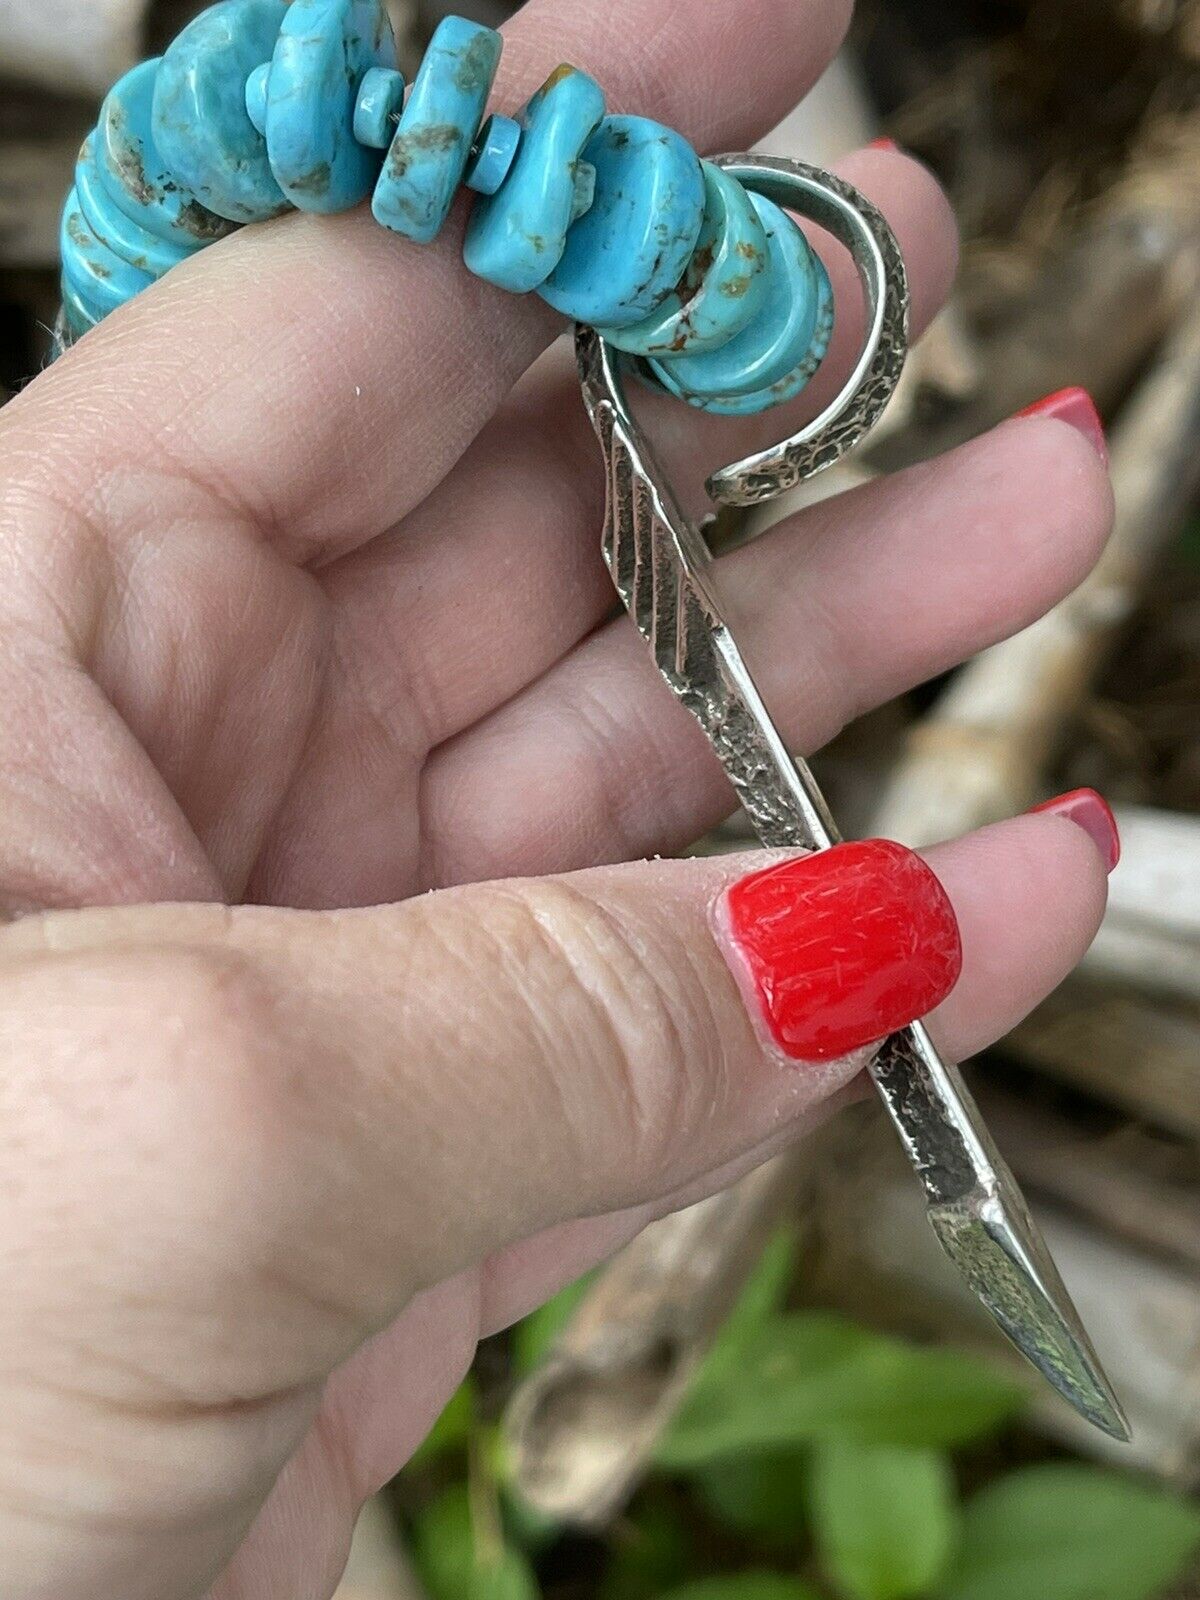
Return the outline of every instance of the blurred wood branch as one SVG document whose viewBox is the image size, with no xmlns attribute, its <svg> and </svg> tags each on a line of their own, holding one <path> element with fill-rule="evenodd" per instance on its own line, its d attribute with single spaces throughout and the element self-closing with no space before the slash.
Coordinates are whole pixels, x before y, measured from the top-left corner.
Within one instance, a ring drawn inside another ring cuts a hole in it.
<svg viewBox="0 0 1200 1600">
<path fill-rule="evenodd" d="M 1076 591 L 1028 629 L 984 652 L 959 672 L 929 715 L 915 725 L 872 824 L 876 832 L 915 845 L 954 835 L 1025 808 L 1036 795 L 1039 778 L 1100 666 L 1108 659 L 1157 560 L 1177 536 L 1200 482 L 1200 318 L 1200 303 L 1186 312 L 1121 414 L 1112 441 L 1112 477 L 1117 510 L 1113 536 L 1097 567 Z"/>
<path fill-rule="evenodd" d="M 941 409 L 900 436 L 892 434 L 866 452 L 873 466 L 886 471 L 940 453 L 995 426 L 1026 404 L 1068 383 L 1084 386 L 1107 415 L 1122 398 L 1131 379 L 1158 341 L 1195 296 L 1200 222 L 1200 123 L 1190 117 L 1168 131 L 1156 124 L 1147 128 L 1142 145 L 1131 153 L 1124 178 L 1070 228 L 1058 217 L 1052 235 L 1059 242 L 1031 288 L 986 345 L 986 378 L 967 402 Z"/>
<path fill-rule="evenodd" d="M 642 1472 L 662 1428 L 670 1418 L 776 1220 L 796 1203 L 798 1171 L 790 1160 L 768 1163 L 733 1187 L 649 1227 L 611 1262 L 585 1297 L 547 1362 L 517 1393 L 507 1419 L 516 1479 L 524 1496 L 543 1513 L 584 1525 L 603 1525 L 616 1512 Z"/>
</svg>

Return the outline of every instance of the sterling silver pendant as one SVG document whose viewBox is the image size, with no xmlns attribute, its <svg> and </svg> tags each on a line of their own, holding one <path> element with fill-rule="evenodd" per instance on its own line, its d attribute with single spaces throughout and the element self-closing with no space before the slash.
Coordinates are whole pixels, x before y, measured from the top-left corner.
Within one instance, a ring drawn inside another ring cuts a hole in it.
<svg viewBox="0 0 1200 1600">
<path fill-rule="evenodd" d="M 711 580 L 711 557 L 699 528 L 685 517 L 624 397 L 620 354 L 592 329 L 578 329 L 576 347 L 584 399 L 603 452 L 608 489 L 603 551 L 616 588 L 669 687 L 700 723 L 764 846 L 825 849 L 841 837 L 807 764 L 787 753 L 721 611 Z M 954 1066 L 942 1060 L 923 1026 L 919 1022 L 885 1040 L 869 1069 L 926 1194 L 929 1218 L 942 1247 L 1007 1336 L 1080 1414 L 1118 1440 L 1130 1437 L 1124 1415 L 1025 1203 Z M 859 270 L 866 308 L 866 337 L 848 382 L 825 410 L 795 436 L 716 472 L 707 487 L 716 502 L 744 505 L 769 500 L 837 461 L 859 441 L 883 411 L 899 378 L 907 347 L 908 295 L 904 266 L 894 237 L 878 210 L 842 180 L 800 163 L 754 155 L 726 155 L 715 160 L 742 184 L 821 226 L 849 249 Z"/>
</svg>

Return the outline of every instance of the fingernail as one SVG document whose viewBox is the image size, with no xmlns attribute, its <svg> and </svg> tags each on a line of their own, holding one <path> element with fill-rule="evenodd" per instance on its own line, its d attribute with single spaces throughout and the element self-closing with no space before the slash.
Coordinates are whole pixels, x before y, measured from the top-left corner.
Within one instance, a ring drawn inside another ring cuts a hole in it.
<svg viewBox="0 0 1200 1600">
<path fill-rule="evenodd" d="M 1110 874 L 1120 859 L 1120 837 L 1115 817 L 1106 800 L 1095 789 L 1083 787 L 1053 798 L 1030 808 L 1030 814 L 1047 813 L 1065 817 L 1077 825 L 1094 841 Z"/>
<path fill-rule="evenodd" d="M 1067 387 L 1046 396 L 1017 413 L 1017 417 L 1035 417 L 1050 418 L 1066 422 L 1082 434 L 1092 445 L 1106 466 L 1109 458 L 1102 420 L 1090 395 L 1083 387 Z"/>
<path fill-rule="evenodd" d="M 723 893 L 714 916 L 719 940 L 748 1005 L 776 1048 L 795 1060 L 826 1061 L 878 1040 L 933 1009 L 951 991 L 961 971 L 961 946 L 955 914 L 945 890 L 922 859 L 896 842 L 876 840 L 843 844 L 809 856 L 790 859 L 743 878 Z"/>
<path fill-rule="evenodd" d="M 889 152 L 899 152 L 899 147 L 895 141 L 889 137 L 882 136 L 869 142 L 866 148 L 874 150 Z"/>
</svg>

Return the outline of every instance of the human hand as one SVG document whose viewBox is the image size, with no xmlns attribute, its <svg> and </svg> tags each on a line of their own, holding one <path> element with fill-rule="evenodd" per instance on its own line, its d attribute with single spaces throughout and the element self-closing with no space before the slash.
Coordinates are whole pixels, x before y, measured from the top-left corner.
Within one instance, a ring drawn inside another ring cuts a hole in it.
<svg viewBox="0 0 1200 1600">
<path fill-rule="evenodd" d="M 359 214 L 316 221 L 295 215 L 216 245 L 108 321 L 0 414 L 0 527 L 3 531 L 0 903 L 20 917 L 0 932 L 0 1262 L 0 1535 L 8 1600 L 327 1597 L 334 1588 L 358 1504 L 401 1467 L 466 1369 L 478 1338 L 518 1317 L 663 1212 L 726 1182 L 798 1134 L 862 1064 L 862 1051 L 814 1068 L 765 1049 L 711 929 L 710 906 L 755 858 L 603 865 L 683 847 L 727 811 L 732 797 L 702 735 L 664 689 L 613 599 L 597 546 L 604 485 L 567 356 L 532 364 L 560 328 L 544 304 L 501 294 L 465 273 L 455 225 L 429 250 L 410 248 Z M 793 746 L 815 749 L 849 718 L 1034 619 L 1085 575 L 1110 525 L 1108 481 L 1093 447 L 1062 422 L 1023 419 L 930 464 L 803 513 L 720 565 L 769 702 Z M 700 150 L 743 147 L 791 107 L 831 57 L 847 18 L 841 1 L 532 0 L 511 25 L 499 94 L 515 105 L 563 58 L 594 72 L 614 102 L 680 127 Z M 962 928 L 964 975 L 933 1021 L 946 1052 L 961 1058 L 1003 1033 L 1071 968 L 1094 933 L 1104 898 L 1104 865 L 1083 832 L 1057 817 L 1026 817 L 929 852 Z M 908 260 L 918 329 L 939 305 L 954 269 L 953 223 L 929 175 L 899 153 L 860 152 L 844 170 L 888 215 Z M 786 429 L 778 416 L 714 426 L 672 402 L 647 408 L 691 477 Z M 810 409 L 852 358 L 855 317 L 846 313 Z M 857 298 L 846 269 L 835 275 L 840 308 Z"/>
</svg>

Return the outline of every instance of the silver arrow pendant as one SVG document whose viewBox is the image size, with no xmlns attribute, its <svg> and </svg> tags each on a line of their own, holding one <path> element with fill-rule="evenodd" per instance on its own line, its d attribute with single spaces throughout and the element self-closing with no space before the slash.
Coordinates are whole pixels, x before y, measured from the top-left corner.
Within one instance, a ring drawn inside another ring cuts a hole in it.
<svg viewBox="0 0 1200 1600">
<path fill-rule="evenodd" d="M 729 629 L 709 580 L 711 559 L 699 529 L 684 516 L 624 398 L 621 358 L 593 329 L 578 329 L 577 354 L 585 404 L 603 451 L 608 481 L 604 554 L 616 588 L 669 687 L 701 724 L 764 846 L 824 849 L 841 838 L 809 768 L 786 751 Z M 1014 1179 L 997 1150 L 955 1067 L 942 1060 L 919 1022 L 886 1039 L 869 1069 L 927 1197 L 928 1215 L 942 1247 L 1007 1336 L 1081 1415 L 1118 1440 L 1130 1437 L 1123 1413 Z M 714 500 L 748 505 L 773 497 L 840 459 L 869 429 L 889 400 L 906 356 L 908 297 L 903 263 L 893 236 L 876 208 L 841 179 L 797 163 L 756 155 L 717 158 L 740 182 L 824 227 L 852 252 L 863 286 L 868 330 L 855 369 L 828 408 L 794 437 L 720 471 L 708 483 Z"/>
</svg>

